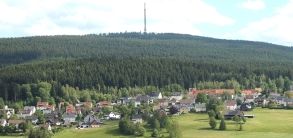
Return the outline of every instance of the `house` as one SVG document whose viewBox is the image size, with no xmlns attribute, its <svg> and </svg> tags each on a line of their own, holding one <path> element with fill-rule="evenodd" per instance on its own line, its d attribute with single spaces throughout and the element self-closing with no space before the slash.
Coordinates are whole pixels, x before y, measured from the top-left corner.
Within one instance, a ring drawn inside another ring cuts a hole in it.
<svg viewBox="0 0 293 138">
<path fill-rule="evenodd" d="M 196 103 L 194 107 L 196 113 L 197 112 L 206 112 L 206 104 L 204 103 Z"/>
<path fill-rule="evenodd" d="M 134 100 L 130 97 L 122 97 L 116 100 L 116 104 L 121 105 L 127 105 L 133 101 Z"/>
<path fill-rule="evenodd" d="M 169 96 L 170 101 L 172 99 L 176 99 L 177 101 L 181 101 L 179 100 L 183 99 L 183 94 L 180 92 L 172 92 Z"/>
<path fill-rule="evenodd" d="M 32 112 L 33 115 L 36 111 L 36 107 L 34 106 L 26 106 L 25 105 L 24 110 L 31 110 Z"/>
<path fill-rule="evenodd" d="M 76 122 L 76 119 L 77 115 L 76 114 L 66 113 L 63 115 L 64 124 L 66 125 Z"/>
<path fill-rule="evenodd" d="M 162 95 L 161 92 L 150 92 L 152 93 L 148 93 L 147 95 L 154 100 L 161 99 L 162 99 Z"/>
<path fill-rule="evenodd" d="M 0 126 L 4 127 L 4 125 L 5 127 L 7 123 L 6 119 L 0 119 Z"/>
<path fill-rule="evenodd" d="M 142 123 L 143 122 L 142 117 L 141 115 L 137 114 L 135 115 L 133 115 L 131 119 L 131 120 L 134 124 L 138 123 Z"/>
<path fill-rule="evenodd" d="M 257 91 L 258 90 L 252 89 L 247 89 L 249 90 L 245 90 L 241 91 L 241 95 L 244 97 L 249 95 L 253 96 L 253 100 L 254 99 L 256 98 L 260 95 L 262 94 Z"/>
<path fill-rule="evenodd" d="M 58 112 L 54 111 L 55 112 L 52 112 L 48 114 L 46 114 L 44 115 L 47 123 L 50 123 L 52 125 L 57 125 L 57 126 L 61 125 L 61 118 Z"/>
<path fill-rule="evenodd" d="M 93 106 L 92 102 L 80 102 L 75 105 L 77 107 L 82 107 L 90 109 L 94 107 Z"/>
<path fill-rule="evenodd" d="M 109 108 L 113 108 L 113 107 L 110 101 L 101 101 L 96 104 L 96 106 L 100 108 L 104 108 L 105 107 Z"/>
<path fill-rule="evenodd" d="M 18 114 L 16 114 L 18 118 L 22 118 L 23 119 L 27 117 L 28 116 L 32 116 L 33 115 L 33 111 L 31 110 L 20 110 Z"/>
<path fill-rule="evenodd" d="M 71 104 L 70 104 L 66 106 L 66 113 L 67 113 L 71 114 L 76 113 L 75 107 Z"/>
<path fill-rule="evenodd" d="M 43 110 L 47 108 L 49 104 L 48 102 L 37 102 L 37 104 L 36 109 L 39 110 Z"/>
<path fill-rule="evenodd" d="M 202 93 L 206 94 L 210 96 L 221 97 L 222 94 L 226 93 L 230 94 L 232 99 L 236 98 L 235 97 L 235 90 L 233 89 L 207 89 L 199 90 L 193 89 L 191 88 L 188 94 L 190 96 L 195 96 L 196 98 L 197 94 Z"/>
<path fill-rule="evenodd" d="M 180 110 L 184 112 L 185 113 L 189 112 L 191 109 L 194 109 L 195 99 L 196 98 L 191 98 L 187 99 L 181 99 L 179 102 L 180 106 Z"/>
<path fill-rule="evenodd" d="M 95 116 L 96 115 L 90 114 L 85 117 L 84 118 L 84 123 L 89 124 L 94 121 L 96 120 L 100 120 Z"/>
<path fill-rule="evenodd" d="M 0 113 L 3 114 L 5 114 L 8 120 L 14 113 L 15 115 L 15 110 L 12 108 L 8 108 L 8 107 L 6 104 L 3 109 L 0 109 Z"/>
<path fill-rule="evenodd" d="M 25 120 L 13 120 L 11 119 L 10 121 L 9 119 L 7 124 L 10 126 L 15 126 L 17 130 L 18 128 L 21 123 L 25 123 Z"/>
<path fill-rule="evenodd" d="M 31 115 L 33 116 L 27 116 L 23 119 L 31 121 L 33 125 L 34 124 L 37 124 L 38 120 L 38 117 L 35 115 Z"/>
<path fill-rule="evenodd" d="M 112 119 L 120 119 L 121 117 L 121 115 L 117 113 L 113 112 L 112 111 L 109 115 L 109 118 Z"/>
<path fill-rule="evenodd" d="M 154 110 L 155 110 L 167 108 L 169 103 L 167 102 L 170 102 L 166 99 L 158 99 L 154 101 L 153 111 Z"/>
<path fill-rule="evenodd" d="M 251 107 L 250 103 L 242 103 L 240 106 L 240 110 L 243 111 L 250 111 L 252 109 L 252 105 Z"/>
<path fill-rule="evenodd" d="M 84 126 L 95 127 L 99 127 L 100 125 L 101 124 L 102 124 L 101 120 L 99 119 L 94 115 L 92 114 L 87 115 L 84 119 L 84 122 L 81 124 Z"/>
<path fill-rule="evenodd" d="M 286 98 L 285 101 L 286 105 L 284 105 L 288 108 L 293 108 L 293 99 L 291 98 Z"/>
<path fill-rule="evenodd" d="M 243 112 L 239 110 L 231 110 L 233 111 L 228 111 L 224 116 L 225 119 L 232 119 L 235 115 L 236 117 L 236 115 L 240 117 L 244 117 L 244 112 Z"/>
<path fill-rule="evenodd" d="M 135 104 L 134 102 L 135 106 L 136 107 L 140 105 L 146 103 L 144 104 L 149 104 L 153 103 L 153 99 L 152 99 L 147 95 L 138 95 L 135 100 Z"/>
<path fill-rule="evenodd" d="M 46 114 L 50 113 L 55 110 L 55 109 L 54 105 L 49 105 L 49 103 L 47 102 L 37 102 L 36 110 L 37 108 L 37 110 L 41 110 L 44 114 Z"/>
<path fill-rule="evenodd" d="M 229 100 L 225 102 L 225 106 L 227 110 L 235 110 L 237 108 L 237 104 L 235 100 Z"/>
<path fill-rule="evenodd" d="M 254 103 L 255 98 L 254 95 L 245 95 L 245 98 L 244 102 L 247 103 Z"/>
</svg>

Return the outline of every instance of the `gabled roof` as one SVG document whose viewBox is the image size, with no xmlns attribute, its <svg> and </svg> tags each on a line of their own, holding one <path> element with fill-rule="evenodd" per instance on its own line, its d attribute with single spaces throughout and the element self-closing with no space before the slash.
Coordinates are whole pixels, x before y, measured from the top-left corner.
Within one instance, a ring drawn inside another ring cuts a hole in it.
<svg viewBox="0 0 293 138">
<path fill-rule="evenodd" d="M 249 90 L 244 90 L 240 92 L 243 94 L 248 95 L 252 95 L 258 93 L 256 90 L 252 89 L 247 89 Z"/>
<path fill-rule="evenodd" d="M 140 114 L 136 114 L 132 116 L 133 121 L 134 120 L 138 119 L 142 119 L 142 116 Z"/>
<path fill-rule="evenodd" d="M 181 104 L 191 104 L 195 102 L 195 99 L 191 98 L 187 99 L 183 99 L 178 102 Z"/>
<path fill-rule="evenodd" d="M 76 114 L 70 113 L 65 113 L 64 115 L 63 113 L 63 118 L 75 118 L 76 116 Z"/>
<path fill-rule="evenodd" d="M 35 109 L 35 106 L 26 106 L 25 105 L 24 110 L 31 110 L 31 111 Z"/>
<path fill-rule="evenodd" d="M 139 102 L 143 101 L 147 102 L 146 101 L 150 100 L 150 97 L 147 95 L 140 95 L 136 97 L 136 101 L 140 101 Z"/>
<path fill-rule="evenodd" d="M 8 120 L 8 123 L 11 124 L 16 125 L 17 124 L 24 123 L 26 121 L 24 120 Z"/>
<path fill-rule="evenodd" d="M 205 89 L 201 90 L 192 90 L 189 94 L 189 95 L 193 95 L 195 96 L 199 93 L 204 93 L 210 95 L 220 95 L 224 93 L 225 92 L 230 93 L 228 94 L 233 95 L 235 94 L 235 90 L 233 89 Z"/>
<path fill-rule="evenodd" d="M 195 108 L 206 108 L 206 104 L 204 103 L 197 103 L 196 105 L 195 103 Z"/>
<path fill-rule="evenodd" d="M 226 101 L 225 105 L 228 106 L 235 106 L 237 104 L 235 100 L 229 100 L 227 101 Z"/>
</svg>

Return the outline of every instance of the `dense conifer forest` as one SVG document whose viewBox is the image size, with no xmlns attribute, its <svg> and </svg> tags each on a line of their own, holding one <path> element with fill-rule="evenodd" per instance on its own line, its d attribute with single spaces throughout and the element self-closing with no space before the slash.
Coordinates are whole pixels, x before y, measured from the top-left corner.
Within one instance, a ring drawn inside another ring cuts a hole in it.
<svg viewBox="0 0 293 138">
<path fill-rule="evenodd" d="M 135 33 L 112 33 L 108 34 L 75 36 L 43 36 L 16 38 L 4 38 L 0 39 L 0 94 L 6 101 L 14 101 L 23 100 L 28 97 L 27 93 L 30 92 L 29 96 L 33 97 L 38 96 L 45 100 L 49 100 L 50 96 L 55 98 L 62 95 L 62 87 L 71 87 L 77 91 L 88 90 L 95 91 L 95 93 L 105 93 L 109 88 L 120 89 L 142 88 L 148 86 L 152 86 L 159 90 L 171 85 L 178 84 L 185 89 L 192 87 L 205 88 L 217 87 L 218 88 L 234 88 L 241 89 L 261 87 L 268 91 L 277 91 L 281 93 L 289 89 L 293 79 L 293 48 L 266 43 L 235 40 L 226 40 L 204 37 L 179 34 L 157 34 L 151 33 L 147 34 Z M 48 87 L 43 88 L 48 91 L 46 98 L 39 94 L 42 90 L 38 89 L 43 87 L 40 83 L 49 83 Z M 117 94 L 118 90 L 114 93 L 108 94 Z"/>
</svg>

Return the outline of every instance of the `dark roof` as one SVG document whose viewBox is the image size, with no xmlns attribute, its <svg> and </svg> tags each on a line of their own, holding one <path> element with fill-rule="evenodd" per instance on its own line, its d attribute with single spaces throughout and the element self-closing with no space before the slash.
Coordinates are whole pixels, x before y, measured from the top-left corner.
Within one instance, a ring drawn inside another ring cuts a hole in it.
<svg viewBox="0 0 293 138">
<path fill-rule="evenodd" d="M 28 120 L 37 120 L 39 118 L 35 115 L 31 115 L 33 116 L 26 116 L 25 119 Z"/>
<path fill-rule="evenodd" d="M 145 101 L 145 102 L 151 99 L 150 98 L 148 95 L 140 95 L 136 97 L 136 101 Z"/>
<path fill-rule="evenodd" d="M 142 116 L 139 114 L 135 114 L 137 115 L 133 115 L 132 118 L 133 119 L 142 119 Z"/>
<path fill-rule="evenodd" d="M 244 116 L 244 113 L 242 111 L 238 110 L 233 110 L 228 112 L 224 115 L 227 116 L 233 116 L 237 115 L 240 116 Z"/>
<path fill-rule="evenodd" d="M 25 120 L 8 120 L 8 123 L 11 124 L 16 124 L 25 123 Z"/>
<path fill-rule="evenodd" d="M 160 93 L 161 92 L 153 92 L 146 94 L 151 97 L 158 97 Z"/>
<path fill-rule="evenodd" d="M 236 101 L 234 100 L 228 100 L 230 101 L 226 101 L 226 106 L 235 106 L 236 105 Z"/>
</svg>

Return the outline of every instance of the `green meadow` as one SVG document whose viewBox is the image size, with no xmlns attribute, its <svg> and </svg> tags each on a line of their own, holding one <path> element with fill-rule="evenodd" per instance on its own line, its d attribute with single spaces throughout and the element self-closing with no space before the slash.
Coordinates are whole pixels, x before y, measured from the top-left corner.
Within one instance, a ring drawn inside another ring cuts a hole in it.
<svg viewBox="0 0 293 138">
<path fill-rule="evenodd" d="M 249 114 L 254 114 L 256 118 L 248 119 L 247 118 L 247 122 L 243 125 L 244 131 L 238 131 L 236 126 L 233 121 L 226 121 L 227 131 L 211 130 L 208 123 L 208 114 L 186 114 L 178 116 L 172 118 L 179 121 L 182 134 L 184 138 L 281 138 L 293 138 L 293 110 L 285 110 L 263 109 L 259 108 L 251 112 L 246 112 Z M 132 136 L 124 136 L 119 134 L 118 129 L 118 121 L 112 122 L 106 122 L 106 125 L 99 128 L 83 129 L 84 130 L 68 129 L 63 131 L 55 135 L 54 138 L 92 138 L 96 137 L 103 138 L 128 138 Z M 144 137 L 150 137 L 152 131 L 148 130 Z M 168 136 L 167 132 L 163 132 L 164 136 Z M 219 126 L 219 121 L 217 126 Z"/>
</svg>

